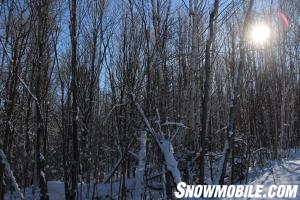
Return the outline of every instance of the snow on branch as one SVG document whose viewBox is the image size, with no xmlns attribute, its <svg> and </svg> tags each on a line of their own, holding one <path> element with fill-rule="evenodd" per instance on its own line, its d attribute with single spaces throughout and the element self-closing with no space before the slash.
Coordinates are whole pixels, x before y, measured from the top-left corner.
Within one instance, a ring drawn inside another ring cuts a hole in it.
<svg viewBox="0 0 300 200">
<path fill-rule="evenodd" d="M 163 139 L 165 140 L 161 140 L 159 146 L 164 156 L 165 162 L 166 162 L 167 170 L 170 171 L 174 179 L 174 182 L 177 184 L 181 182 L 181 175 L 179 170 L 177 166 L 178 163 L 177 162 L 174 156 L 173 147 L 170 141 Z"/>
<path fill-rule="evenodd" d="M 0 155 L 1 159 L 0 161 L 4 164 L 6 173 L 7 176 L 11 179 L 13 187 L 18 194 L 20 199 L 24 199 L 24 196 L 20 189 L 18 184 L 14 176 L 9 164 L 5 155 L 2 149 L 0 149 Z"/>
<path fill-rule="evenodd" d="M 181 182 L 181 177 L 180 172 L 177 166 L 178 163 L 177 162 L 174 156 L 173 147 L 170 141 L 170 140 L 159 138 L 159 135 L 163 134 L 161 133 L 156 133 L 154 129 L 151 126 L 143 110 L 139 104 L 135 100 L 135 104 L 137 108 L 142 116 L 144 121 L 152 136 L 156 142 L 159 147 L 164 157 L 165 163 L 168 171 L 171 172 L 172 176 L 176 185 L 177 184 L 180 182 Z M 133 94 L 133 99 L 135 99 L 134 96 Z"/>
<path fill-rule="evenodd" d="M 18 78 L 28 92 L 32 97 L 34 100 L 38 105 L 39 107 L 39 103 L 37 98 L 31 91 L 28 86 L 22 78 L 18 75 L 17 76 Z"/>
<path fill-rule="evenodd" d="M 137 156 L 138 158 L 138 165 L 135 172 L 135 188 L 133 194 L 134 199 L 142 199 L 145 189 L 145 183 L 144 176 L 145 178 L 146 159 L 146 155 L 147 133 L 146 131 L 140 131 L 140 139 L 139 137 L 140 143 L 140 150 Z"/>
<path fill-rule="evenodd" d="M 155 140 L 158 145 L 159 143 L 159 141 L 154 130 L 151 126 L 150 123 L 145 115 L 144 111 L 143 110 L 140 105 L 136 102 L 135 103 L 135 104 L 137 108 L 142 116 L 145 123 L 150 133 L 153 137 Z"/>
<path fill-rule="evenodd" d="M 42 119 L 42 123 L 44 127 L 44 120 L 43 116 L 41 112 L 42 112 L 40 103 L 39 102 L 37 98 L 32 92 L 29 87 L 22 78 L 18 75 L 17 76 L 18 78 L 28 92 L 32 97 L 36 103 L 39 109 L 40 116 Z"/>
<path fill-rule="evenodd" d="M 183 123 L 173 122 L 165 122 L 161 124 L 162 126 L 173 125 L 185 128 L 187 128 Z"/>
</svg>

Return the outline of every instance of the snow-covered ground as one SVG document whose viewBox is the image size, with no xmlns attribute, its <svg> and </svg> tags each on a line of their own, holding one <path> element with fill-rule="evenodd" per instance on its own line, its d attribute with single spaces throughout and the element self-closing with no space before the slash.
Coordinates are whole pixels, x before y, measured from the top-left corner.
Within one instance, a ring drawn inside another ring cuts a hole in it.
<svg viewBox="0 0 300 200">
<path fill-rule="evenodd" d="M 110 199 L 109 197 L 113 196 L 113 199 L 117 199 L 116 196 L 118 194 L 119 182 L 113 182 L 110 184 L 111 183 L 105 184 L 97 184 L 97 186 L 95 192 L 94 199 Z M 61 181 L 48 181 L 48 189 L 50 200 L 63 200 L 65 199 L 64 188 L 64 183 Z M 90 185 L 89 192 L 89 196 L 87 195 L 88 193 L 88 188 L 86 184 L 82 184 L 82 188 L 80 183 L 78 186 L 78 193 L 82 197 L 78 199 L 87 200 L 93 199 L 92 198 L 93 188 L 93 184 Z M 5 196 L 4 200 L 19 200 L 18 194 L 14 193 L 7 193 Z M 28 187 L 25 191 L 25 200 L 33 200 L 32 195 L 32 187 Z M 127 186 L 127 190 L 129 191 L 133 191 L 134 185 L 134 181 L 132 180 L 127 180 L 126 184 Z M 132 196 L 132 193 L 128 193 L 129 196 Z M 21 191 L 24 192 L 24 190 Z"/>
<path fill-rule="evenodd" d="M 264 185 L 264 191 L 267 193 L 269 186 L 274 184 L 279 185 L 299 185 L 297 196 L 296 200 L 300 200 L 300 149 L 295 152 L 290 153 L 289 158 L 278 161 L 270 161 L 269 166 L 259 170 L 252 170 L 250 179 L 253 180 L 248 184 L 257 185 Z M 107 199 L 112 195 L 113 199 L 117 198 L 119 182 L 114 182 L 111 184 L 98 184 L 95 196 L 102 198 L 99 199 Z M 64 187 L 63 182 L 59 181 L 48 181 L 48 187 L 50 198 L 50 200 L 64 200 Z M 133 199 L 133 193 L 135 184 L 134 180 L 128 180 L 126 186 L 127 184 L 127 194 L 128 199 Z M 83 185 L 81 188 L 79 184 L 79 193 L 81 190 L 82 198 L 83 199 L 91 199 L 93 187 L 90 187 L 90 194 L 89 198 L 86 197 L 87 191 L 87 186 Z M 32 187 L 26 188 L 25 195 L 25 200 L 32 200 Z M 13 194 L 9 193 L 5 195 L 5 200 L 14 200 L 19 198 Z"/>
<path fill-rule="evenodd" d="M 274 185 L 298 185 L 297 200 L 299 200 L 300 198 L 300 150 L 299 148 L 296 152 L 292 152 L 288 159 L 286 159 L 279 161 L 272 161 L 270 167 L 264 169 L 262 174 L 256 177 L 255 180 L 250 183 L 250 184 L 255 185 L 264 185 L 264 193 L 267 193 L 269 186 Z"/>
</svg>

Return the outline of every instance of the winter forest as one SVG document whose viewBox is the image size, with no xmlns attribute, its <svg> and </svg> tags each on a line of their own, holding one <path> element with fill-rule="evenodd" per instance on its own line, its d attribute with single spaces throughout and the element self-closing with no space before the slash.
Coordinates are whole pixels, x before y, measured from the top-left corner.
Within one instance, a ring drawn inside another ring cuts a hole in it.
<svg viewBox="0 0 300 200">
<path fill-rule="evenodd" d="M 0 5 L 0 200 L 7 199 L 75 200 L 92 199 L 173 199 L 177 184 L 182 181 L 191 184 L 251 184 L 259 170 L 269 167 L 274 160 L 285 159 L 297 151 L 300 145 L 300 4 L 299 0 L 1 0 Z M 298 176 L 296 184 L 300 185 L 300 170 Z"/>
</svg>

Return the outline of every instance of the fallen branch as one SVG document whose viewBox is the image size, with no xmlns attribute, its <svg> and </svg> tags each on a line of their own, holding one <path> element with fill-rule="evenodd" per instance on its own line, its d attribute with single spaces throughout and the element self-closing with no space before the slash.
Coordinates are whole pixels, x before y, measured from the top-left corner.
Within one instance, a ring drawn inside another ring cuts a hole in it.
<svg viewBox="0 0 300 200">
<path fill-rule="evenodd" d="M 127 156 L 127 152 L 124 152 L 120 159 L 119 159 L 111 172 L 108 176 L 104 181 L 104 183 L 107 183 L 111 178 L 114 174 L 122 162 L 126 157 Z M 135 138 L 133 138 L 130 142 L 127 148 L 127 149 L 131 149 L 130 148 L 134 142 L 135 140 Z"/>
<path fill-rule="evenodd" d="M 135 103 L 135 104 L 143 118 L 144 121 L 152 136 L 156 142 L 159 147 L 164 157 L 164 159 L 166 163 L 167 170 L 171 173 L 174 180 L 175 184 L 177 184 L 182 181 L 181 180 L 180 171 L 179 171 L 177 166 L 177 162 L 174 156 L 173 151 L 173 147 L 170 141 L 165 139 L 159 139 L 157 135 L 158 135 L 151 126 L 143 110 L 140 105 L 136 102 Z M 135 96 L 133 94 L 133 100 Z"/>
</svg>

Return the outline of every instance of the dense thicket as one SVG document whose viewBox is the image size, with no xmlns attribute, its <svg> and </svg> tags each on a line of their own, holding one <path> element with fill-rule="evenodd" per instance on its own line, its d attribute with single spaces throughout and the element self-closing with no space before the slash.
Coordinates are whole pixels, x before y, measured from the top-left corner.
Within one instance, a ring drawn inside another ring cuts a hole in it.
<svg viewBox="0 0 300 200">
<path fill-rule="evenodd" d="M 105 0 L 40 0 L 5 0 L 0 2 L 0 148 L 4 151 L 20 187 L 35 185 L 36 191 L 40 186 L 42 199 L 48 199 L 46 180 L 64 180 L 66 197 L 73 200 L 78 192 L 77 181 L 89 184 L 94 197 L 96 183 L 120 180 L 120 198 L 125 198 L 125 183 L 136 176 L 136 166 L 144 168 L 145 190 L 142 195 L 155 189 L 170 197 L 172 183 L 177 177 L 169 167 L 163 147 L 164 141 L 171 141 L 182 179 L 190 183 L 216 183 L 245 181 L 250 166 L 264 165 L 265 160 L 286 156 L 289 149 L 300 146 L 300 46 L 300 2 L 283 0 L 249 1 L 229 0 L 225 1 L 211 0 L 194 1 L 148 0 L 109 1 Z M 263 44 L 256 45 L 249 37 L 250 25 L 261 22 L 268 24 L 271 28 L 270 39 Z M 145 149 L 145 164 L 136 158 L 140 149 Z M 146 147 L 142 146 L 143 131 L 149 132 Z M 10 189 L 11 180 L 6 176 L 6 190 Z M 166 183 L 156 186 L 152 181 Z"/>
</svg>

